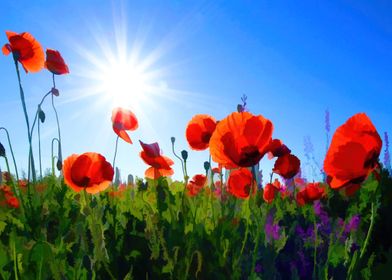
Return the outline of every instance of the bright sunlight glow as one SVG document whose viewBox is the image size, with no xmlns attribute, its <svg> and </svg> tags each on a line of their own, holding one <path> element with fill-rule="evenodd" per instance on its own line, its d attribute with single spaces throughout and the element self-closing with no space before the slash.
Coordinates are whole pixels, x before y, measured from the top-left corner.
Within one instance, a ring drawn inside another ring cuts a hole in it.
<svg viewBox="0 0 392 280">
<path fill-rule="evenodd" d="M 102 82 L 102 91 L 110 95 L 113 100 L 114 104 L 119 104 L 127 102 L 141 98 L 145 94 L 147 93 L 147 89 L 148 85 L 147 76 L 140 67 L 131 63 L 121 62 L 116 62 L 118 63 L 113 63 L 102 72 L 100 79 Z"/>
</svg>

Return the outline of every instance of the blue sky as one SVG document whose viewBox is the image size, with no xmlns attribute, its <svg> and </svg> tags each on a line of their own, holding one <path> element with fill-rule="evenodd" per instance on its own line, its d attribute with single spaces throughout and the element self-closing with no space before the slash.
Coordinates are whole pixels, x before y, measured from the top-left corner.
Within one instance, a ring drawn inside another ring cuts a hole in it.
<svg viewBox="0 0 392 280">
<path fill-rule="evenodd" d="M 55 78 L 61 95 L 56 100 L 62 131 L 64 156 L 91 151 L 99 152 L 112 161 L 116 136 L 111 129 L 111 111 L 114 105 L 112 93 L 105 92 L 101 69 L 110 64 L 107 58 L 122 51 L 144 65 L 151 78 L 148 82 L 149 90 L 141 96 L 127 95 L 120 104 L 130 108 L 138 115 L 140 128 L 130 135 L 135 145 L 120 142 L 117 163 L 123 174 L 130 173 L 142 176 L 146 166 L 138 156 L 141 148 L 137 140 L 148 142 L 158 141 L 164 153 L 171 157 L 170 136 L 176 136 L 178 150 L 188 149 L 184 134 L 187 122 L 197 113 L 206 113 L 220 119 L 235 110 L 243 94 L 248 95 L 248 109 L 255 114 L 261 114 L 274 122 L 274 137 L 282 139 L 305 163 L 303 139 L 310 135 L 315 151 L 315 158 L 321 165 L 325 152 L 324 114 L 326 109 L 330 110 L 332 131 L 356 112 L 367 112 L 382 137 L 385 130 L 392 134 L 392 82 L 390 78 L 392 71 L 392 3 L 387 1 L 138 1 L 5 1 L 0 12 L 0 31 L 30 32 L 46 48 L 54 48 L 61 52 L 70 69 L 70 74 Z M 0 125 L 9 128 L 20 169 L 27 169 L 27 136 L 12 57 L 0 56 L 1 86 Z M 51 88 L 51 76 L 46 70 L 36 74 L 21 74 L 31 120 L 41 97 Z M 42 127 L 43 160 L 46 168 L 50 168 L 50 141 L 56 134 L 55 119 L 48 101 L 43 107 L 48 119 Z M 203 172 L 203 162 L 209 158 L 207 152 L 189 152 L 189 175 Z M 271 162 L 263 158 L 264 172 L 270 172 Z M 176 178 L 180 178 L 180 164 L 175 160 Z M 3 32 L 1 44 L 8 42 Z M 5 144 L 4 135 L 0 135 L 1 142 Z"/>
</svg>

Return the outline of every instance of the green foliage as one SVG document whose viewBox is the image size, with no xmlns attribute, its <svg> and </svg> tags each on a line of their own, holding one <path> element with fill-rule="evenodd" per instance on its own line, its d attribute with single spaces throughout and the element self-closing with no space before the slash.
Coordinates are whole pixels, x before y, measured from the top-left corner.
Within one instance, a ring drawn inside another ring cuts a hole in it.
<svg viewBox="0 0 392 280">
<path fill-rule="evenodd" d="M 300 279 L 304 269 L 299 261 L 302 253 L 311 271 L 313 267 L 314 252 L 317 251 L 317 277 L 336 278 L 338 274 L 367 279 L 380 274 L 387 266 L 380 264 L 380 259 L 385 255 L 390 263 L 391 244 L 384 241 L 383 247 L 379 246 L 382 234 L 391 232 L 392 227 L 384 228 L 390 224 L 391 182 L 389 175 L 382 174 L 380 183 L 374 176 L 370 176 L 355 196 L 350 199 L 337 192 L 328 192 L 329 197 L 321 200 L 321 206 L 328 214 L 330 231 L 324 234 L 320 217 L 316 216 L 313 205 L 300 206 L 290 197 L 283 199 L 278 195 L 271 205 L 264 202 L 260 192 L 245 201 L 229 196 L 224 200 L 216 196 L 208 186 L 195 197 L 186 196 L 184 183 L 163 178 L 157 180 L 137 181 L 137 185 L 129 187 L 122 191 L 112 188 L 95 196 L 82 192 L 76 193 L 65 185 L 63 181 L 51 176 L 46 177 L 36 185 L 32 185 L 32 211 L 22 215 L 21 209 L 0 207 L 0 279 L 65 279 L 207 279 L 272 279 L 280 277 L 284 279 Z M 298 233 L 298 227 L 312 229 L 315 223 L 319 224 L 317 243 L 312 235 L 302 238 Z M 361 217 L 358 230 L 346 233 L 344 228 L 355 214 Z M 267 227 L 275 229 L 277 236 L 272 236 L 266 231 Z M 28 193 L 22 190 L 23 199 L 28 199 Z M 295 264 L 290 270 L 286 264 L 291 262 Z M 373 222 L 372 230 L 368 233 L 372 218 Z M 338 219 L 343 220 L 343 225 L 338 223 Z M 366 238 L 367 248 L 363 250 Z M 353 251 L 354 245 L 360 248 Z M 379 222 L 382 217 L 384 223 Z"/>
</svg>

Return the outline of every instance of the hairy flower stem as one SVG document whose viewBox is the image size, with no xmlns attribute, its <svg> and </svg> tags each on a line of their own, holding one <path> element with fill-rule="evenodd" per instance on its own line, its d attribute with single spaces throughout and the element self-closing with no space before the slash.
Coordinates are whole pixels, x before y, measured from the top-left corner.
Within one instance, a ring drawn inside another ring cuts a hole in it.
<svg viewBox="0 0 392 280">
<path fill-rule="evenodd" d="M 53 151 L 53 146 L 55 139 L 59 144 L 59 139 L 57 138 L 53 138 L 51 144 L 51 153 L 52 169 L 52 176 L 55 176 L 55 168 L 54 159 L 55 157 Z"/>
<path fill-rule="evenodd" d="M 38 144 L 39 160 L 40 175 L 40 179 L 42 179 L 43 175 L 42 177 L 42 164 L 41 149 L 41 145 L 40 128 L 40 124 L 38 121 Z"/>
<path fill-rule="evenodd" d="M 172 151 L 175 157 L 179 159 L 181 163 L 183 173 L 184 179 L 185 182 L 186 180 L 185 181 L 186 175 L 184 167 L 184 163 L 181 157 L 178 156 L 175 151 L 174 146 L 174 141 L 173 139 L 172 141 Z M 174 139 L 174 137 L 172 138 Z"/>
<path fill-rule="evenodd" d="M 19 192 L 19 191 L 16 187 L 15 183 L 11 175 L 10 177 L 12 190 L 13 192 L 16 196 L 19 201 L 20 201 L 21 205 L 22 216 L 25 216 L 25 211 L 24 202 L 22 197 Z M 9 174 L 11 174 L 9 164 L 8 159 L 5 155 L 4 159 L 5 158 L 6 167 Z M 1 172 L 0 175 L 1 177 Z"/>
<path fill-rule="evenodd" d="M 370 236 L 372 232 L 374 226 L 375 212 L 375 206 L 373 201 L 371 204 L 371 219 L 370 224 L 365 241 L 360 253 L 359 260 L 361 260 L 366 252 L 366 251 L 368 244 Z"/>
<path fill-rule="evenodd" d="M 4 130 L 7 136 L 8 143 L 10 148 L 11 155 L 13 160 L 14 168 L 15 170 L 16 180 L 19 181 L 19 178 L 18 171 L 15 158 L 10 139 L 9 134 L 7 129 L 3 127 L 0 127 L 0 130 Z M 8 172 L 10 172 L 9 170 Z"/>
<path fill-rule="evenodd" d="M 313 269 L 313 279 L 317 279 L 317 274 L 316 276 L 317 268 L 317 244 L 318 230 L 316 221 L 316 217 L 314 217 L 314 232 L 315 236 L 314 247 L 313 262 L 314 260 Z"/>
<path fill-rule="evenodd" d="M 58 114 L 56 108 L 54 104 L 54 94 L 51 95 L 52 106 L 55 113 L 56 120 L 58 131 L 58 137 L 59 147 L 58 156 L 60 161 L 62 161 L 62 147 L 61 134 L 60 130 L 59 119 Z M 52 76 L 53 83 L 53 87 L 56 88 L 55 79 L 54 73 Z"/>
<path fill-rule="evenodd" d="M 18 61 L 15 56 L 14 59 L 17 75 L 19 85 L 20 95 L 23 110 L 27 127 L 28 136 L 29 144 L 29 156 L 28 175 L 28 179 L 30 182 L 30 175 L 32 175 L 33 182 L 37 181 L 36 180 L 35 167 L 34 163 L 34 159 L 32 147 L 32 139 L 30 131 L 30 127 L 25 100 L 23 88 L 21 82 L 20 72 L 19 69 Z M 30 186 L 29 184 L 28 189 L 30 194 L 31 193 Z"/>
<path fill-rule="evenodd" d="M 112 166 L 115 171 L 115 163 L 117 152 L 118 146 L 119 136 L 117 136 L 115 146 L 114 156 Z"/>
</svg>

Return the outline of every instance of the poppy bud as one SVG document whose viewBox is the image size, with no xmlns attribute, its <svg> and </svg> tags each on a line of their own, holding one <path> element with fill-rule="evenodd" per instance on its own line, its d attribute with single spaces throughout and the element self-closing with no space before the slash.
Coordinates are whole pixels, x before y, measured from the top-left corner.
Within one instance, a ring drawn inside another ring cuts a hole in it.
<svg viewBox="0 0 392 280">
<path fill-rule="evenodd" d="M 4 146 L 0 143 L 0 156 L 5 157 L 6 156 L 5 151 L 5 150 Z"/>
<path fill-rule="evenodd" d="M 39 111 L 38 115 L 41 122 L 42 123 L 44 123 L 45 119 L 45 117 L 46 117 L 44 112 L 39 106 Z"/>
<path fill-rule="evenodd" d="M 51 90 L 52 95 L 59 96 L 59 90 L 58 89 L 53 87 Z"/>
<path fill-rule="evenodd" d="M 204 168 L 207 173 L 210 168 L 210 163 L 207 161 L 205 161 L 204 164 Z"/>
<path fill-rule="evenodd" d="M 171 143 L 174 144 L 176 139 L 174 138 L 176 137 L 171 137 Z"/>
<path fill-rule="evenodd" d="M 237 105 L 237 110 L 239 113 L 244 112 L 244 109 L 242 105 L 240 104 Z"/>
<path fill-rule="evenodd" d="M 184 151 L 181 151 L 181 155 L 183 160 L 186 161 L 188 157 L 188 152 L 186 150 L 182 150 Z"/>
<path fill-rule="evenodd" d="M 60 171 L 62 170 L 62 161 L 58 159 L 56 165 L 56 166 L 59 172 Z"/>
</svg>

